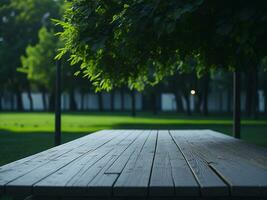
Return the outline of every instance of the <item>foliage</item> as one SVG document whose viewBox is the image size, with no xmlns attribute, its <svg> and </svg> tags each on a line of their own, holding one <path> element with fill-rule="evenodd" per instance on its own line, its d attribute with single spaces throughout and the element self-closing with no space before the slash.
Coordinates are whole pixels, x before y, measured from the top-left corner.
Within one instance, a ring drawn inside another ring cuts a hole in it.
<svg viewBox="0 0 267 200">
<path fill-rule="evenodd" d="M 55 36 L 54 31 L 48 31 L 46 27 L 42 27 L 39 31 L 39 42 L 33 46 L 29 45 L 26 49 L 26 56 L 22 56 L 21 59 L 22 63 L 22 67 L 17 70 L 27 73 L 27 78 L 32 81 L 39 85 L 44 85 L 47 89 L 51 88 L 52 89 L 54 84 L 55 76 L 55 62 L 53 61 L 56 54 L 56 49 L 59 48 L 59 42 Z"/>
<path fill-rule="evenodd" d="M 69 7 L 65 13 L 64 21 L 57 22 L 65 29 L 59 34 L 66 44 L 57 58 L 69 52 L 71 64 L 79 64 L 81 73 L 86 76 L 100 89 L 108 89 L 125 84 L 142 90 L 146 84 L 155 84 L 165 76 L 172 75 L 176 71 L 183 72 L 192 66 L 199 75 L 208 70 L 220 67 L 226 69 L 239 70 L 247 65 L 248 61 L 252 60 L 257 64 L 266 54 L 265 42 L 267 33 L 266 23 L 267 19 L 267 1 L 234 1 L 228 0 L 221 2 L 209 0 L 170 1 L 158 0 L 146 0 L 104 1 L 74 0 L 69 3 Z"/>
<path fill-rule="evenodd" d="M 31 45 L 37 42 L 38 38 L 38 31 L 42 26 L 51 27 L 52 23 L 50 22 L 50 18 L 58 18 L 59 14 L 60 14 L 59 9 L 61 3 L 62 5 L 62 0 L 55 1 L 53 0 L 44 0 L 40 1 L 34 0 L 4 0 L 0 2 L 0 70 L 2 77 L 0 83 L 1 86 L 10 87 L 14 86 L 18 87 L 24 84 L 26 80 L 24 75 L 17 72 L 17 68 L 21 67 L 21 63 L 20 58 L 25 52 L 26 46 Z"/>
</svg>

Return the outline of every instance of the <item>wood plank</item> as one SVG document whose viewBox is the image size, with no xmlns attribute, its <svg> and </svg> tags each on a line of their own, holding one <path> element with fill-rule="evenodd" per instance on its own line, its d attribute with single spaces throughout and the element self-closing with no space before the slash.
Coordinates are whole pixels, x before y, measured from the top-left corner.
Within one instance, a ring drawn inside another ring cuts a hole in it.
<svg viewBox="0 0 267 200">
<path fill-rule="evenodd" d="M 229 194 L 229 189 L 227 185 L 221 179 L 210 167 L 208 163 L 204 159 L 200 157 L 198 151 L 195 150 L 189 141 L 187 135 L 191 131 L 170 131 L 171 134 L 174 140 L 183 154 L 188 163 L 196 178 L 200 186 L 202 196 L 228 196 Z"/>
<path fill-rule="evenodd" d="M 156 150 L 151 176 L 149 188 L 149 196 L 175 196 L 174 182 L 173 179 L 172 175 L 172 171 L 169 154 L 167 146 L 171 144 L 172 140 L 169 140 L 168 135 L 169 137 L 168 131 L 159 131 L 158 133 L 158 137 Z"/>
<path fill-rule="evenodd" d="M 117 171 L 121 170 L 122 171 L 128 160 L 124 163 L 124 159 L 120 158 L 124 157 L 130 153 L 132 154 L 135 150 L 140 149 L 142 145 L 143 142 L 144 144 L 144 140 L 143 136 L 146 134 L 142 133 L 145 131 L 139 131 L 138 137 L 130 144 L 124 150 L 121 154 L 114 159 L 110 160 L 110 161 L 106 166 L 106 167 L 102 169 L 100 173 L 89 183 L 89 190 L 92 192 L 90 193 L 99 196 L 104 194 L 102 193 L 109 195 L 109 197 L 112 193 L 112 187 L 117 179 L 119 175 L 122 172 L 114 173 L 107 173 L 107 170 L 111 168 L 111 166 L 116 166 L 120 167 L 115 170 Z M 116 164 L 119 163 L 124 164 L 124 166 Z"/>
<path fill-rule="evenodd" d="M 39 167 L 47 163 L 51 160 L 55 159 L 65 154 L 66 153 L 71 151 L 78 147 L 85 145 L 87 142 L 87 140 L 101 140 L 101 139 L 106 137 L 106 134 L 108 134 L 110 138 L 112 132 L 110 131 L 104 132 L 106 131 L 100 131 L 95 134 L 89 135 L 78 139 L 73 141 L 42 152 L 35 155 L 31 156 L 25 158 L 8 164 L 1 167 L 0 168 L 0 188 L 3 188 L 3 186 L 21 176 L 22 176 L 27 173 L 34 169 Z M 111 136 L 115 138 L 116 135 Z"/>
<path fill-rule="evenodd" d="M 0 168 L 0 195 L 6 185 L 6 191 L 10 194 L 42 195 L 51 197 L 68 195 L 74 197 L 90 196 L 90 198 L 109 198 L 114 199 L 133 198 L 156 199 L 164 199 L 189 198 L 229 198 L 237 199 L 246 197 L 267 198 L 267 149 L 259 148 L 228 136 L 208 130 L 184 131 L 143 131 L 131 131 L 117 130 L 113 132 L 103 131 L 74 141 L 6 165 Z"/>
<path fill-rule="evenodd" d="M 222 146 L 220 142 L 216 143 L 216 139 L 208 134 L 207 135 L 207 131 L 196 131 L 194 132 L 190 132 L 187 136 L 189 140 L 193 143 L 195 149 L 203 154 L 207 159 L 211 157 L 213 159 L 209 161 L 211 166 L 231 187 L 231 196 L 257 196 L 261 197 L 263 196 L 267 196 L 267 169 L 250 161 L 248 157 L 246 159 L 233 153 L 232 151 Z M 235 144 L 238 146 L 238 143 Z"/>
<path fill-rule="evenodd" d="M 88 193 L 87 185 L 94 176 L 97 176 L 97 170 L 100 171 L 102 166 L 106 167 L 105 161 L 115 159 L 117 154 L 118 154 L 122 151 L 138 136 L 139 132 L 131 131 L 119 131 L 115 133 L 121 136 L 120 140 L 114 140 L 97 150 L 84 156 L 84 157 L 66 166 L 34 185 L 34 194 L 46 194 L 47 190 L 52 184 L 54 187 L 53 193 L 62 195 L 67 194 L 73 195 L 80 191 L 85 195 L 84 192 Z M 74 186 L 76 182 L 79 184 L 75 190 Z M 83 188 L 80 188 L 83 183 Z"/>
<path fill-rule="evenodd" d="M 124 168 L 131 157 L 132 156 L 137 156 L 140 152 L 148 136 L 149 132 L 150 131 L 143 131 L 145 130 L 141 131 L 141 134 L 133 144 L 129 146 L 123 154 L 110 166 L 109 167 L 105 172 L 105 174 L 120 174 Z"/>
<path fill-rule="evenodd" d="M 150 190 L 149 195 L 152 196 L 199 196 L 199 186 L 195 179 L 193 174 L 182 154 L 174 142 L 168 131 L 159 131 L 158 135 L 158 139 L 156 152 L 152 171 L 150 183 Z"/>
<path fill-rule="evenodd" d="M 102 137 L 106 136 L 105 135 L 105 134 L 113 132 L 112 130 L 101 130 L 103 131 L 98 131 L 93 134 L 89 134 L 80 138 L 74 140 L 63 144 L 38 153 L 24 158 L 18 160 L 7 164 L 0 167 L 0 173 L 2 170 L 4 171 L 11 168 L 19 166 L 24 163 L 27 162 L 32 161 L 32 160 L 37 158 L 40 157 L 40 159 L 44 159 L 39 156 L 41 156 L 45 155 L 52 153 L 56 153 L 57 151 L 61 151 L 65 148 L 75 147 L 75 146 L 79 144 L 80 145 L 85 144 L 80 142 L 87 139 L 92 139 Z"/>
<path fill-rule="evenodd" d="M 100 161 L 96 163 L 90 168 L 83 171 L 81 171 L 72 178 L 66 185 L 66 186 L 71 187 L 73 186 L 78 187 L 83 187 L 87 186 L 89 182 L 96 174 L 96 172 L 99 172 L 108 162 L 113 152 L 111 150 L 110 153 L 103 157 Z M 113 148 L 117 147 L 117 145 L 115 146 L 113 146 Z M 118 144 L 120 143 L 115 143 Z M 104 149 L 99 149 L 102 150 Z"/>
<path fill-rule="evenodd" d="M 111 133 L 104 137 L 99 139 L 95 139 L 94 142 L 88 143 L 73 149 L 73 150 L 66 153 L 60 156 L 50 160 L 44 164 L 40 166 L 34 168 L 34 169 L 27 173 L 6 184 L 6 192 L 11 194 L 15 192 L 17 193 L 26 194 L 30 194 L 31 192 L 31 186 L 35 183 L 48 176 L 61 168 L 75 160 L 80 157 L 84 154 L 92 151 L 98 148 L 99 148 L 105 144 L 114 140 L 119 137 L 115 133 L 113 134 Z"/>
<path fill-rule="evenodd" d="M 148 193 L 148 188 L 153 161 L 155 151 L 157 136 L 157 131 L 151 131 L 148 136 L 141 150 L 136 152 L 133 154 L 115 183 L 113 190 L 113 194 L 116 196 L 146 196 Z"/>
<path fill-rule="evenodd" d="M 231 151 L 232 153 L 258 165 L 259 165 L 264 168 L 267 168 L 267 149 L 253 144 L 248 143 L 244 141 L 215 131 L 209 130 L 205 130 L 205 134 L 208 135 L 213 138 L 216 143 L 215 145 L 219 144 L 221 148 L 223 148 L 227 151 Z"/>
<path fill-rule="evenodd" d="M 105 174 L 106 170 L 122 155 L 122 153 L 126 151 L 129 147 L 133 145 L 136 140 L 137 142 L 137 137 L 133 135 L 133 138 L 132 138 L 124 144 L 120 144 L 122 145 L 114 151 L 113 156 L 102 170 L 95 177 L 87 186 L 88 186 L 88 189 L 87 190 L 91 196 L 104 196 L 102 195 L 111 196 L 112 194 L 112 187 L 119 175 L 120 174 Z M 138 131 L 138 135 L 136 136 L 140 136 L 141 135 L 143 131 Z"/>
<path fill-rule="evenodd" d="M 95 196 L 101 196 L 105 195 L 108 196 L 112 195 L 112 187 L 117 179 L 119 175 L 129 160 L 129 159 L 134 153 L 135 152 L 140 152 L 140 150 L 145 142 L 146 139 L 148 135 L 149 131 L 145 131 L 143 134 L 144 131 L 138 131 L 138 136 L 121 154 L 113 159 L 111 159 L 96 177 L 88 184 L 88 188 L 86 190 L 86 194 L 90 196 L 94 195 Z"/>
</svg>

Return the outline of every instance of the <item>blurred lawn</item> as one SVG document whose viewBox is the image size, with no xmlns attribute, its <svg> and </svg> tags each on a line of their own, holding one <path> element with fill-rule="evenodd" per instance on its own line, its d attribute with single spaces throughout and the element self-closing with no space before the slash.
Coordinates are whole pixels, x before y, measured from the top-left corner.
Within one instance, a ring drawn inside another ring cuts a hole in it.
<svg viewBox="0 0 267 200">
<path fill-rule="evenodd" d="M 62 120 L 62 136 L 63 142 L 69 141 L 98 130 L 105 129 L 210 129 L 219 131 L 227 134 L 231 134 L 232 126 L 231 116 L 221 115 L 216 114 L 206 117 L 196 115 L 188 117 L 188 116 L 171 113 L 161 113 L 158 115 L 153 115 L 149 113 L 138 113 L 137 117 L 133 117 L 129 116 L 129 113 L 63 113 Z M 53 146 L 54 117 L 53 113 L 0 113 L 0 166 L 4 164 L 18 159 L 38 152 Z M 242 121 L 242 139 L 246 140 L 255 144 L 267 147 L 267 119 L 256 120 L 246 119 Z"/>
</svg>

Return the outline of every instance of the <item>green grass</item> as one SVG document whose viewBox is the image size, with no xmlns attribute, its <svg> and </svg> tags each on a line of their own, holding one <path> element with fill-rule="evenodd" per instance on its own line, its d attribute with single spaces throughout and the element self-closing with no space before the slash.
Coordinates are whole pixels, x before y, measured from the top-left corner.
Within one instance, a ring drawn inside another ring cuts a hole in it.
<svg viewBox="0 0 267 200">
<path fill-rule="evenodd" d="M 232 124 L 231 117 L 226 115 L 213 115 L 208 117 L 204 117 L 197 115 L 191 117 L 169 113 L 162 113 L 156 116 L 154 116 L 148 113 L 138 113 L 138 116 L 134 118 L 127 113 L 64 113 L 62 117 L 62 133 L 63 142 L 69 141 L 98 130 L 105 129 L 213 129 L 227 134 L 231 134 L 232 128 Z M 51 113 L 0 113 L 0 165 L 13 161 L 18 159 L 44 150 L 53 146 L 54 115 Z M 267 147 L 267 119 L 256 120 L 246 119 L 242 121 L 242 139 L 246 140 L 255 144 Z"/>
</svg>

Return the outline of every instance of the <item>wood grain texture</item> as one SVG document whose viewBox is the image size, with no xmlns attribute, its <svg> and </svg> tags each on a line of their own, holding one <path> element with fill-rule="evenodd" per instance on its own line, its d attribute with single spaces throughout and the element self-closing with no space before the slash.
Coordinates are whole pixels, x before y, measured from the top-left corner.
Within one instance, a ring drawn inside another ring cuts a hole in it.
<svg viewBox="0 0 267 200">
<path fill-rule="evenodd" d="M 198 151 L 195 151 L 194 146 L 190 144 L 189 140 L 187 139 L 188 133 L 188 131 L 171 131 L 171 134 L 174 140 L 183 154 L 190 167 L 194 174 L 200 186 L 202 196 L 227 196 L 229 195 L 229 191 L 228 187 L 218 175 L 210 168 L 209 163 L 205 160 L 201 158 Z"/>
<path fill-rule="evenodd" d="M 267 196 L 267 171 L 266 167 L 262 166 L 262 163 L 258 163 L 253 152 L 255 147 L 250 148 L 250 152 L 242 148 L 238 149 L 239 145 L 239 141 L 234 138 L 232 142 L 236 144 L 231 147 L 223 145 L 225 144 L 220 139 L 216 138 L 218 134 L 214 132 L 206 131 L 198 131 L 194 132 L 187 133 L 188 140 L 193 144 L 195 150 L 201 153 L 210 164 L 209 164 L 230 186 L 232 196 Z M 264 154 L 260 154 L 262 155 L 259 157 L 264 157 Z M 242 150 L 244 150 L 242 155 Z"/>
<path fill-rule="evenodd" d="M 58 158 L 66 153 L 71 151 L 83 145 L 87 144 L 88 141 L 95 140 L 100 140 L 108 136 L 109 138 L 112 131 L 100 131 L 93 134 L 91 134 L 82 138 L 80 138 L 71 142 L 63 144 L 63 145 L 55 147 L 34 155 L 24 158 L 6 165 L 0 167 L 0 185 L 4 185 L 29 172 L 36 168 L 37 168 L 49 162 L 54 159 Z"/>
<path fill-rule="evenodd" d="M 30 195 L 39 196 L 44 198 L 79 199 L 154 199 L 267 199 L 267 150 L 211 130 L 110 130 L 104 130 L 78 139 L 73 141 L 0 167 L 0 194 L 21 195 Z"/>
<path fill-rule="evenodd" d="M 31 194 L 32 190 L 32 185 L 50 175 L 59 169 L 70 163 L 80 157 L 84 154 L 96 149 L 100 147 L 104 144 L 119 136 L 115 133 L 108 133 L 105 137 L 92 139 L 95 141 L 87 144 L 86 142 L 81 145 L 74 147 L 70 150 L 59 155 L 51 158 L 48 153 L 47 158 L 49 160 L 41 160 L 39 161 L 43 164 L 39 164 L 38 159 L 37 164 L 35 160 L 30 162 L 25 166 L 24 165 L 13 169 L 10 174 L 6 172 L 3 177 L 10 180 L 10 177 L 17 177 L 6 184 L 6 192 L 9 193 L 14 193 L 12 192 L 20 193 L 24 195 Z"/>
<path fill-rule="evenodd" d="M 96 170 L 100 170 L 101 165 L 105 160 L 109 159 L 111 152 L 113 152 L 115 148 L 128 138 L 133 136 L 130 131 L 124 131 L 117 135 L 117 137 L 101 146 L 101 148 L 98 148 L 93 151 L 87 153 L 80 157 L 76 160 L 65 166 L 49 176 L 35 184 L 33 188 L 34 193 L 39 194 L 45 194 L 47 189 L 51 185 L 55 185 L 53 192 L 51 195 L 56 194 L 64 194 L 68 193 L 72 194 L 76 192 L 75 188 L 80 189 L 80 187 L 66 187 L 71 186 L 77 181 L 80 185 L 76 185 L 81 187 L 83 183 L 85 187 L 87 185 L 84 182 L 90 181 L 89 177 L 94 177 L 96 174 Z"/>
<path fill-rule="evenodd" d="M 143 133 L 149 132 L 147 138 L 144 138 L 145 142 L 141 150 L 136 152 L 130 159 L 123 170 L 116 182 L 114 186 L 114 196 L 146 196 L 148 192 L 148 187 L 153 161 L 155 150 L 157 138 L 157 131 L 147 131 Z"/>
<path fill-rule="evenodd" d="M 168 131 L 159 131 L 158 136 L 157 148 L 156 151 L 155 156 L 150 183 L 150 196 L 199 196 L 199 187 L 189 167 L 182 154 L 178 148 L 170 135 Z"/>
</svg>

